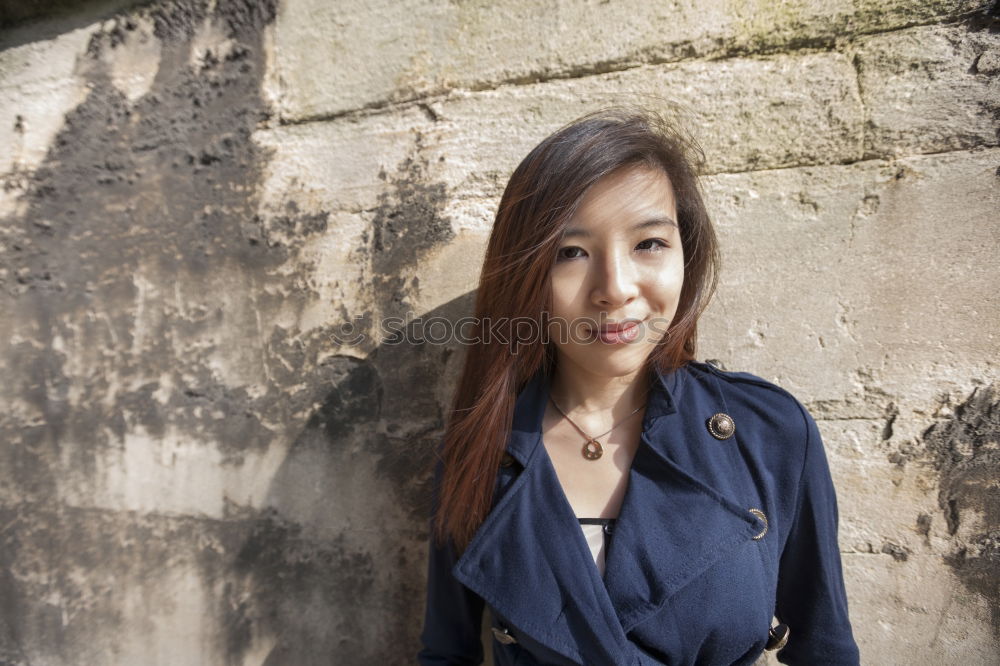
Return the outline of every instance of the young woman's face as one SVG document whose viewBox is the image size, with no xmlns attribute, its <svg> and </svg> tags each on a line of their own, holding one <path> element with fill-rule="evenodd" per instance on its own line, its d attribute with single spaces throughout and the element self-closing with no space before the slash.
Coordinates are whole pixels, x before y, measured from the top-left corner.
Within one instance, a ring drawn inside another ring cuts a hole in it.
<svg viewBox="0 0 1000 666">
<path fill-rule="evenodd" d="M 658 342 L 662 340 L 676 312 L 684 279 L 684 255 L 677 223 L 676 204 L 671 183 L 664 172 L 639 166 L 610 174 L 590 188 L 564 232 L 550 276 L 551 283 L 550 338 L 556 349 L 558 365 L 573 364 L 586 372 L 604 376 L 622 376 L 638 371 Z"/>
</svg>

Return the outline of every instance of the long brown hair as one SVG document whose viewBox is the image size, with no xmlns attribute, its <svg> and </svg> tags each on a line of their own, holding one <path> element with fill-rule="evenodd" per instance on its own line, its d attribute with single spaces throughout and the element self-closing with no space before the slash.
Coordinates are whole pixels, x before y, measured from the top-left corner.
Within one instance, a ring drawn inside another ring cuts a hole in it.
<svg viewBox="0 0 1000 666">
<path fill-rule="evenodd" d="M 549 306 L 549 277 L 563 229 L 591 185 L 622 168 L 641 166 L 662 170 L 673 185 L 685 262 L 684 277 L 678 308 L 666 338 L 650 353 L 646 368 L 659 372 L 675 369 L 695 357 L 697 320 L 714 292 L 719 261 L 716 238 L 697 181 L 705 157 L 698 144 L 676 124 L 650 109 L 617 106 L 585 115 L 548 136 L 525 157 L 511 176 L 500 201 L 485 256 L 476 298 L 475 317 L 479 342 L 467 346 L 464 367 L 454 399 L 441 453 L 434 536 L 440 542 L 450 538 L 462 552 L 491 509 L 496 473 L 509 437 L 516 396 L 536 371 L 553 372 L 554 352 L 542 339 L 521 340 L 509 325 L 500 339 L 485 343 L 484 337 L 501 322 L 537 322 L 539 331 Z"/>
</svg>

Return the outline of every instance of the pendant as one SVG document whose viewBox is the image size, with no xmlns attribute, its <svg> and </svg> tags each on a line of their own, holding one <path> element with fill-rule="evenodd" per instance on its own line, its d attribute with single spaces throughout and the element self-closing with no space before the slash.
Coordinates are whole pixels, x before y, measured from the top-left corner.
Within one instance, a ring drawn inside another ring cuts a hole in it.
<svg viewBox="0 0 1000 666">
<path fill-rule="evenodd" d="M 582 446 L 582 453 L 585 458 L 589 460 L 595 460 L 600 458 L 603 453 L 603 448 L 599 441 L 595 439 L 590 439 Z"/>
</svg>

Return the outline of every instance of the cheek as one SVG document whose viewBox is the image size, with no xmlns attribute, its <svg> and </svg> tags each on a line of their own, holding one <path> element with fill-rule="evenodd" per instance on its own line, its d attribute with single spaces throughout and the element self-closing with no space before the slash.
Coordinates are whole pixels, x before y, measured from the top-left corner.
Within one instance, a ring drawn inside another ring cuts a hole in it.
<svg viewBox="0 0 1000 666">
<path fill-rule="evenodd" d="M 551 303 L 548 320 L 548 328 L 551 334 L 558 340 L 564 340 L 572 328 L 580 326 L 582 316 L 577 308 L 572 303 L 554 296 Z"/>
<path fill-rule="evenodd" d="M 657 272 L 651 281 L 652 292 L 657 300 L 666 305 L 671 305 L 676 303 L 680 296 L 682 290 L 684 279 L 683 265 L 678 264 L 666 267 L 662 270 Z"/>
<path fill-rule="evenodd" d="M 550 297 L 551 311 L 553 315 L 564 315 L 570 313 L 575 304 L 575 300 L 579 292 L 579 280 L 575 280 L 568 276 L 553 276 L 550 282 Z"/>
</svg>

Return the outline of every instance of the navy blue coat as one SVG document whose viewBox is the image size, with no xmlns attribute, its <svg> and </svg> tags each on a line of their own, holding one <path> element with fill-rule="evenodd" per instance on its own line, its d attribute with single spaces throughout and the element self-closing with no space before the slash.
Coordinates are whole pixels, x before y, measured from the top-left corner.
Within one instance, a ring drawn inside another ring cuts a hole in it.
<svg viewBox="0 0 1000 666">
<path fill-rule="evenodd" d="M 850 625 L 837 538 L 838 518 L 836 498 L 823 446 L 813 418 L 791 394 L 753 375 L 722 371 L 703 363 L 690 363 L 679 370 L 658 376 L 648 399 L 640 443 L 632 463 L 619 516 L 605 554 L 606 572 L 602 577 L 540 437 L 549 384 L 540 373 L 518 395 L 507 451 L 515 462 L 498 469 L 493 508 L 460 558 L 450 541 L 444 548 L 431 541 L 420 664 L 480 664 L 483 657 L 481 632 L 484 607 L 495 630 L 509 635 L 491 639 L 495 666 L 542 664 L 653 665 L 724 665 L 753 663 L 764 650 L 773 616 L 790 627 L 789 642 L 776 655 L 783 664 L 859 664 L 859 654 Z M 719 412 L 732 416 L 736 433 L 726 440 L 716 439 L 706 425 Z"/>
</svg>

